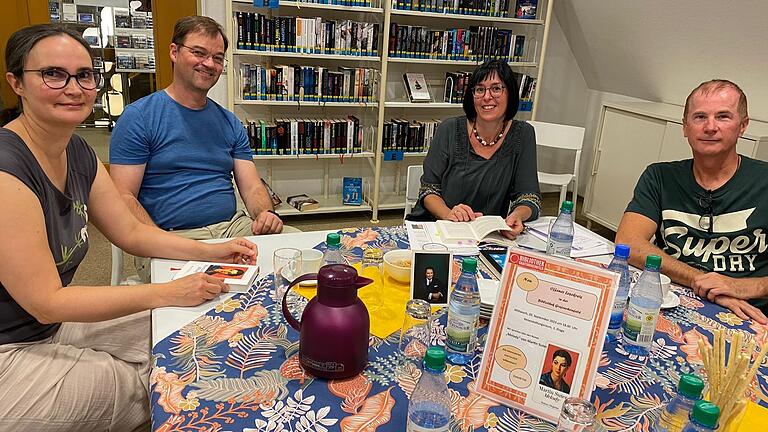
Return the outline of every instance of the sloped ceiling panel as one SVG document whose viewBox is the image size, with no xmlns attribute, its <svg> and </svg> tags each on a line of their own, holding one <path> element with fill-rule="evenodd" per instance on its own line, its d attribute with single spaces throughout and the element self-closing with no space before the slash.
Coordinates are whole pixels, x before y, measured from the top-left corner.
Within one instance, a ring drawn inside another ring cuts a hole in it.
<svg viewBox="0 0 768 432">
<path fill-rule="evenodd" d="M 743 88 L 748 97 L 751 117 L 768 120 L 768 0 L 556 0 L 555 12 L 589 89 L 627 95 L 643 99 L 678 104 L 682 104 L 690 90 L 701 82 L 715 77 L 731 79 Z"/>
</svg>

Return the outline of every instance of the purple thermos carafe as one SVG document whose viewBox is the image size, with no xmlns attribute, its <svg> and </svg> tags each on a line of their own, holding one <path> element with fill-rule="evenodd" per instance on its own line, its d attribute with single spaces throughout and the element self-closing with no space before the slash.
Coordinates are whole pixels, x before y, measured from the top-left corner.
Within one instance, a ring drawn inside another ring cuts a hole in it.
<svg viewBox="0 0 768 432">
<path fill-rule="evenodd" d="M 289 325 L 300 332 L 299 358 L 301 366 L 311 375 L 329 379 L 338 379 L 352 377 L 363 371 L 368 361 L 369 329 L 370 325 L 368 312 L 363 302 L 358 297 L 356 290 L 374 281 L 358 275 L 355 268 L 342 264 L 324 265 L 317 274 L 303 275 L 292 282 L 282 300 L 282 311 Z M 286 299 L 291 287 L 302 281 L 317 279 L 317 295 L 309 301 L 303 312 L 301 322 L 297 321 L 288 310 Z"/>
</svg>

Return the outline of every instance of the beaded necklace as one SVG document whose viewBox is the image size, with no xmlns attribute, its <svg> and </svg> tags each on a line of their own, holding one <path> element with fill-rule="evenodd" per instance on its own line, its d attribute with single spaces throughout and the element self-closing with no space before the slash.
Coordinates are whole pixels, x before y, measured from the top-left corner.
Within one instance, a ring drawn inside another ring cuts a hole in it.
<svg viewBox="0 0 768 432">
<path fill-rule="evenodd" d="M 476 127 L 476 122 L 473 122 L 473 126 L 472 130 L 475 138 L 482 146 L 492 146 L 496 144 L 502 137 L 506 128 L 507 123 L 506 119 L 502 124 L 501 129 L 497 136 L 492 141 L 488 142 L 481 138 L 478 133 Z"/>
</svg>

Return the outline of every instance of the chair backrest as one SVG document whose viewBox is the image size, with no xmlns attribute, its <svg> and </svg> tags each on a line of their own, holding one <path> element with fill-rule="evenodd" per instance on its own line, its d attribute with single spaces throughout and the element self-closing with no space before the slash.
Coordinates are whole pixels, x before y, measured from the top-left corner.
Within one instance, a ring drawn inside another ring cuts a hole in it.
<svg viewBox="0 0 768 432">
<path fill-rule="evenodd" d="M 537 145 L 547 147 L 564 149 L 578 151 L 582 149 L 585 128 L 581 127 L 534 121 L 528 121 L 535 129 Z"/>
<path fill-rule="evenodd" d="M 420 187 L 420 179 L 423 173 L 423 165 L 414 165 L 408 167 L 407 171 L 406 188 L 405 194 L 406 196 L 404 217 L 408 215 L 418 200 L 418 196 Z"/>
</svg>

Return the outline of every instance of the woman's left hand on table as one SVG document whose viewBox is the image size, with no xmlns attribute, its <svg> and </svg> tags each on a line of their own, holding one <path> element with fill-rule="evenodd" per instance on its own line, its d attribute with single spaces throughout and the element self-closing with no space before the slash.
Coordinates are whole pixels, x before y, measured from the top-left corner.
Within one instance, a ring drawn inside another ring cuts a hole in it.
<svg viewBox="0 0 768 432">
<path fill-rule="evenodd" d="M 236 238 L 226 242 L 211 244 L 211 261 L 250 265 L 255 264 L 258 254 L 258 247 L 253 243 L 243 238 Z"/>
</svg>

